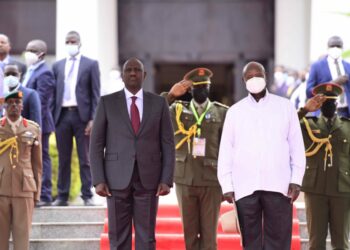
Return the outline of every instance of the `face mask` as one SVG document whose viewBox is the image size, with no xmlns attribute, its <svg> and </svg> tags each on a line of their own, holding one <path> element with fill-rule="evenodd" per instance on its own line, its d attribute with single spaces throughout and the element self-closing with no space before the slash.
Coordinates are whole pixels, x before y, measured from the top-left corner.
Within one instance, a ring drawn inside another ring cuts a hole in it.
<svg viewBox="0 0 350 250">
<path fill-rule="evenodd" d="M 3 81 L 5 86 L 7 86 L 7 88 L 14 88 L 18 86 L 19 82 L 19 78 L 15 76 L 9 75 L 11 76 L 6 76 Z"/>
<path fill-rule="evenodd" d="M 204 103 L 207 99 L 209 95 L 209 89 L 207 88 L 193 88 L 192 91 L 192 95 L 195 101 L 200 104 Z"/>
<path fill-rule="evenodd" d="M 266 86 L 266 82 L 264 78 L 260 77 L 253 77 L 246 81 L 246 88 L 250 93 L 255 94 L 259 93 L 264 90 Z"/>
<path fill-rule="evenodd" d="M 70 44 L 66 45 L 66 50 L 68 54 L 68 55 L 73 56 L 77 55 L 79 52 L 79 46 L 75 44 Z"/>
<path fill-rule="evenodd" d="M 321 108 L 321 111 L 323 115 L 327 118 L 332 118 L 334 116 L 336 109 L 336 104 L 334 100 L 326 100 L 328 101 L 324 102 Z"/>
<path fill-rule="evenodd" d="M 342 49 L 337 47 L 332 47 L 328 49 L 328 52 L 329 56 L 333 58 L 333 59 L 337 59 L 341 56 L 342 52 Z"/>
<path fill-rule="evenodd" d="M 39 59 L 38 55 L 32 52 L 28 52 L 28 51 L 24 53 L 25 63 L 26 61 L 27 66 L 30 66 L 36 63 L 36 61 L 37 63 Z"/>
</svg>

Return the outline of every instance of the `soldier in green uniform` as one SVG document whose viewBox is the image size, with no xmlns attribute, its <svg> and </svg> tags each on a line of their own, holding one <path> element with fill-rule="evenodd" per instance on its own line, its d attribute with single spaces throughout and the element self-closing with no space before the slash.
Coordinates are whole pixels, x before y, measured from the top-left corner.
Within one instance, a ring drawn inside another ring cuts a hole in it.
<svg viewBox="0 0 350 250">
<path fill-rule="evenodd" d="M 217 177 L 217 162 L 222 129 L 225 117 L 228 107 L 217 102 L 213 102 L 209 100 L 210 80 L 213 74 L 208 68 L 196 68 L 185 75 L 184 80 L 174 85 L 166 97 L 170 105 L 170 109 L 175 132 L 176 154 L 176 163 L 174 176 L 174 180 L 176 184 L 176 193 L 180 209 L 183 225 L 186 249 L 189 250 L 213 250 L 217 249 L 217 243 L 216 238 L 220 205 L 222 201 L 222 192 Z M 190 89 L 193 98 L 190 102 L 178 101 L 174 100 L 189 91 Z"/>
<path fill-rule="evenodd" d="M 321 107 L 321 116 L 302 118 L 301 123 L 307 158 L 307 164 L 302 186 L 302 190 L 305 194 L 305 198 L 307 225 L 310 239 L 309 242 L 309 249 L 316 250 L 321 250 L 326 249 L 326 240 L 328 227 L 330 232 L 332 249 L 349 249 L 350 204 L 350 121 L 348 118 L 340 117 L 336 114 L 336 99 L 343 91 L 341 86 L 333 83 L 326 83 L 316 86 L 313 90 L 313 94 L 323 94 L 327 98 Z"/>
<path fill-rule="evenodd" d="M 10 234 L 12 231 L 14 250 L 29 250 L 29 235 L 31 227 L 32 217 L 35 202 L 40 201 L 42 164 L 40 127 L 36 123 L 21 117 L 22 103 L 22 92 L 16 91 L 8 94 L 5 98 L 5 105 L 6 115 L 0 121 L 0 221 L 0 250 L 9 250 L 9 244 Z"/>
</svg>

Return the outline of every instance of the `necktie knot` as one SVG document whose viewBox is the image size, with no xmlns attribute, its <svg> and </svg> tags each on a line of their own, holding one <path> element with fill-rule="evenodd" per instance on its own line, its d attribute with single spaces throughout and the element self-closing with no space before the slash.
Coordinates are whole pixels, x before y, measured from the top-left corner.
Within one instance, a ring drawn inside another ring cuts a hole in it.
<svg viewBox="0 0 350 250">
<path fill-rule="evenodd" d="M 132 100 L 132 104 L 135 104 L 136 102 L 137 97 L 136 96 L 132 96 L 131 98 Z"/>
</svg>

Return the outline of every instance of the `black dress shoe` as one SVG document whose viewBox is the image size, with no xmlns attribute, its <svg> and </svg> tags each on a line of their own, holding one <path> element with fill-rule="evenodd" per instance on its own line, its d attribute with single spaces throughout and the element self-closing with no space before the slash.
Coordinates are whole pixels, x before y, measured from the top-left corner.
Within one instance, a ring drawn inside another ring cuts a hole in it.
<svg viewBox="0 0 350 250">
<path fill-rule="evenodd" d="M 85 199 L 84 202 L 84 206 L 95 206 L 95 203 L 94 203 L 92 198 L 88 198 L 90 199 Z"/>
<path fill-rule="evenodd" d="M 61 199 L 56 199 L 52 204 L 52 206 L 68 206 L 68 202 L 67 201 L 59 200 Z"/>
<path fill-rule="evenodd" d="M 39 208 L 38 207 L 50 206 L 53 204 L 51 202 L 47 201 L 40 201 L 36 203 L 35 206 L 35 207 Z"/>
</svg>

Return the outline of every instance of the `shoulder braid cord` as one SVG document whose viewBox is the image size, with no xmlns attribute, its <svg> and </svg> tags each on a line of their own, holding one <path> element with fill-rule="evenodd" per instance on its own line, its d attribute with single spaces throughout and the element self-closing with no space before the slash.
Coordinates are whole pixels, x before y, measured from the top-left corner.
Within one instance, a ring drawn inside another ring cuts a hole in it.
<svg viewBox="0 0 350 250">
<path fill-rule="evenodd" d="M 0 155 L 4 153 L 7 149 L 11 147 L 9 156 L 11 165 L 13 164 L 13 159 L 17 157 L 17 161 L 18 161 L 19 151 L 18 147 L 17 138 L 16 136 L 9 138 L 1 142 L 0 143 Z"/>
<path fill-rule="evenodd" d="M 191 144 L 191 137 L 196 135 L 197 129 L 197 125 L 196 123 L 191 126 L 187 131 L 184 126 L 180 119 L 182 113 L 183 107 L 184 106 L 180 103 L 177 103 L 176 106 L 176 121 L 178 128 L 178 129 L 175 133 L 175 135 L 181 134 L 180 133 L 185 135 L 185 137 L 178 142 L 175 148 L 178 149 L 187 141 L 188 147 L 188 151 L 190 154 L 191 150 L 190 148 Z"/>
<path fill-rule="evenodd" d="M 326 171 L 327 164 L 327 156 L 329 156 L 330 160 L 330 168 L 333 164 L 333 157 L 332 146 L 330 142 L 330 137 L 331 139 L 332 135 L 330 135 L 326 138 L 318 138 L 314 135 L 312 131 L 309 123 L 306 118 L 302 118 L 305 124 L 307 132 L 309 136 L 312 141 L 312 143 L 309 147 L 305 152 L 306 153 L 306 157 L 309 157 L 315 155 L 320 149 L 324 144 L 325 146 L 324 166 L 324 171 Z M 313 150 L 312 148 L 316 143 L 316 145 Z"/>
</svg>

